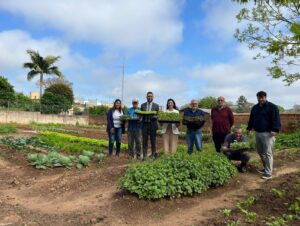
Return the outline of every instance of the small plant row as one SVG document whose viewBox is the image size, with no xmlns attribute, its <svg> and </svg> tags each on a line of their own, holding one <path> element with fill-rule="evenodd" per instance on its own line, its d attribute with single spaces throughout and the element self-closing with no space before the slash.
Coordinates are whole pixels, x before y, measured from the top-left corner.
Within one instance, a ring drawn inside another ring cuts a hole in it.
<svg viewBox="0 0 300 226">
<path fill-rule="evenodd" d="M 8 123 L 4 124 L 0 124 L 0 134 L 12 134 L 17 133 L 17 131 L 16 124 L 12 123 Z"/>
<path fill-rule="evenodd" d="M 83 137 L 80 137 L 71 135 L 48 131 L 42 131 L 38 134 L 40 134 L 40 139 L 45 142 L 54 146 L 62 150 L 72 152 L 79 152 L 83 150 L 89 150 L 96 151 L 100 149 L 101 148 L 108 148 L 108 140 L 100 139 L 95 139 Z M 121 144 L 121 148 L 122 150 L 126 150 L 128 149 L 128 145 L 126 144 Z"/>
<path fill-rule="evenodd" d="M 276 137 L 276 143 L 275 141 L 276 148 L 281 148 L 279 149 L 286 148 L 291 148 L 293 147 L 300 148 L 300 129 L 299 129 L 294 132 L 289 134 L 278 134 Z"/>
<path fill-rule="evenodd" d="M 222 154 L 208 151 L 200 153 L 195 153 L 191 155 L 186 154 L 186 148 L 184 151 L 178 150 L 176 153 L 164 156 L 153 162 L 137 163 L 128 168 L 123 177 L 121 178 L 119 186 L 138 196 L 139 198 L 151 200 L 158 199 L 165 197 L 171 197 L 169 198 L 179 197 L 183 195 L 192 195 L 195 193 L 200 193 L 206 190 L 210 187 L 220 186 L 228 182 L 236 173 L 236 167 Z"/>
<path fill-rule="evenodd" d="M 15 138 L 10 137 L 6 138 L 1 138 L 0 140 L 0 144 L 2 144 L 6 145 L 11 149 L 17 150 L 20 151 L 29 151 L 42 148 L 43 149 L 46 151 L 58 151 L 56 148 L 51 145 L 47 144 L 46 142 L 42 141 L 37 137 L 25 138 Z"/>
<path fill-rule="evenodd" d="M 94 152 L 90 151 L 84 151 L 78 156 L 71 155 L 67 156 L 61 154 L 57 152 L 53 151 L 54 152 L 49 152 L 48 154 L 36 153 L 32 153 L 28 154 L 27 159 L 30 164 L 34 166 L 38 169 L 45 169 L 48 167 L 63 167 L 67 168 L 71 167 L 75 164 L 76 164 L 76 168 L 80 169 L 85 166 L 88 166 L 94 157 L 98 160 L 99 164 L 103 162 L 106 156 L 105 154 L 101 153 L 99 153 L 95 154 Z"/>
</svg>

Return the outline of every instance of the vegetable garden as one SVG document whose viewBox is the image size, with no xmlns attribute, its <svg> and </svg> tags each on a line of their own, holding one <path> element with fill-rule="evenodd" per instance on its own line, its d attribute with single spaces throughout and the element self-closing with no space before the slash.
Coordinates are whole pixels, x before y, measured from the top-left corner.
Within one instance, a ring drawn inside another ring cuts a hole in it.
<svg viewBox="0 0 300 226">
<path fill-rule="evenodd" d="M 120 157 L 106 157 L 108 143 L 105 132 L 93 127 L 85 128 L 65 126 L 61 124 L 34 124 L 28 125 L 5 124 L 0 126 L 0 131 L 4 131 L 0 137 L 0 224 L 15 225 L 30 224 L 59 225 L 181 225 L 299 225 L 299 192 L 300 134 L 298 130 L 290 134 L 279 134 L 276 141 L 275 164 L 275 179 L 264 183 L 256 172 L 261 164 L 254 151 L 250 151 L 253 156 L 248 172 L 244 174 L 237 173 L 235 165 L 223 155 L 215 152 L 209 138 L 205 140 L 203 153 L 196 152 L 190 156 L 186 154 L 186 145 L 180 144 L 177 153 L 169 155 L 161 155 L 156 161 L 138 162 L 127 157 L 126 153 L 128 149 L 125 138 Z M 232 148 L 247 149 L 253 146 L 251 139 L 249 143 L 233 144 Z M 162 120 L 178 120 L 173 116 L 160 115 Z M 158 148 L 162 146 L 158 137 Z"/>
</svg>

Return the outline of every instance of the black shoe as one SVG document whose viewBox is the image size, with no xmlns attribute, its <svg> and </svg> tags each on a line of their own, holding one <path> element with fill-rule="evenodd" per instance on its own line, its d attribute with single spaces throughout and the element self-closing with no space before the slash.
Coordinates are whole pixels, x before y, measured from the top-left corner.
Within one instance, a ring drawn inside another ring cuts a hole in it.
<svg viewBox="0 0 300 226">
<path fill-rule="evenodd" d="M 237 168 L 240 173 L 245 173 L 247 170 L 246 166 L 238 166 Z"/>
</svg>

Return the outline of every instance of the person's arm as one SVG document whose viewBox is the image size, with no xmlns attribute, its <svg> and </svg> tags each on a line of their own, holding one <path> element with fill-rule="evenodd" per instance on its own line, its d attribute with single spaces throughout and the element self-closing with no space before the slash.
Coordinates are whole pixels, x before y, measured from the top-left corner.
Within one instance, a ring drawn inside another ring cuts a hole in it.
<svg viewBox="0 0 300 226">
<path fill-rule="evenodd" d="M 271 131 L 272 135 L 274 135 L 280 131 L 281 127 L 280 116 L 278 108 L 275 104 L 272 108 L 272 127 Z"/>
<path fill-rule="evenodd" d="M 247 133 L 248 133 L 252 130 L 254 125 L 253 126 L 254 122 L 254 108 L 252 108 L 250 114 L 249 121 L 248 119 Z"/>
<path fill-rule="evenodd" d="M 107 121 L 108 127 L 107 125 L 108 129 L 108 132 L 113 133 L 114 133 L 114 128 L 112 114 L 113 114 L 112 109 L 110 109 L 107 114 Z"/>
<path fill-rule="evenodd" d="M 228 107 L 228 114 L 229 118 L 230 128 L 234 125 L 234 118 L 232 110 Z"/>
</svg>

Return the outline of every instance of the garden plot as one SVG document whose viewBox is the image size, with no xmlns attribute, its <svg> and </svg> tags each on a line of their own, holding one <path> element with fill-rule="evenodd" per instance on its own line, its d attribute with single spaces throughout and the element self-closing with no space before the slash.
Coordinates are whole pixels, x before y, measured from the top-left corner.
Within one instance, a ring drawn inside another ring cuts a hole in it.
<svg viewBox="0 0 300 226">
<path fill-rule="evenodd" d="M 257 160 L 252 161 L 250 170 L 245 174 L 238 174 L 222 186 L 214 186 L 199 195 L 195 193 L 176 195 L 171 199 L 167 196 L 154 201 L 144 200 L 124 189 L 119 189 L 120 181 L 128 168 L 143 164 L 135 163 L 122 152 L 120 157 L 106 158 L 100 165 L 96 162 L 92 162 L 88 167 L 84 167 L 80 170 L 76 170 L 76 162 L 69 168 L 47 166 L 47 170 L 38 170 L 28 165 L 27 158 L 29 153 L 47 154 L 38 150 L 43 150 L 48 148 L 29 146 L 31 150 L 17 150 L 7 145 L 0 145 L 0 224 L 11 225 L 20 225 L 24 224 L 31 225 L 204 225 L 203 222 L 212 223 L 216 213 L 220 214 L 227 223 L 235 218 L 225 218 L 222 210 L 229 209 L 235 214 L 235 207 L 237 203 L 246 201 L 248 197 L 257 195 L 252 192 L 270 185 L 269 193 L 274 188 L 281 190 L 283 189 L 273 184 L 273 180 L 266 182 L 259 179 L 256 168 L 260 166 Z M 282 135 L 277 144 L 283 149 L 276 152 L 275 161 L 275 178 L 281 179 L 282 184 L 294 179 L 290 178 L 289 174 L 297 170 L 300 163 L 300 150 L 289 140 L 290 149 L 284 149 L 283 144 L 280 140 L 287 138 Z M 46 143 L 50 147 L 58 149 L 58 153 L 64 155 L 82 155 L 83 150 L 74 152 L 70 151 L 64 142 Z M 153 164 L 178 163 L 180 152 L 171 160 L 165 157 Z M 277 215 L 274 211 L 270 215 L 277 217 L 283 216 L 284 211 Z M 107 151 L 105 146 L 99 152 L 95 149 L 94 154 Z M 55 134 L 50 133 L 44 136 L 51 135 L 58 139 Z M 186 173 L 176 175 L 180 178 Z M 248 212 L 256 212 L 250 208 Z M 195 155 L 195 162 L 199 157 Z M 270 201 L 261 199 L 266 203 Z M 169 166 L 163 165 L 169 170 Z M 208 146 L 204 145 L 205 151 Z M 47 153 L 55 152 L 48 150 Z M 244 217 L 242 223 L 246 222 Z"/>
</svg>

